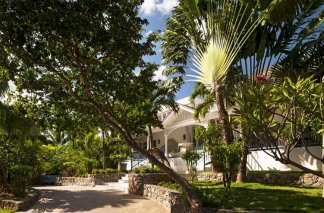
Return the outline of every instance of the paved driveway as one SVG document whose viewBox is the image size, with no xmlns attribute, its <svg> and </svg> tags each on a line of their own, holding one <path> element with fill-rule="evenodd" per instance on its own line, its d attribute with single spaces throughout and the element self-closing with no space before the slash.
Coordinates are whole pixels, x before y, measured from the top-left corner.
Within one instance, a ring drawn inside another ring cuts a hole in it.
<svg viewBox="0 0 324 213">
<path fill-rule="evenodd" d="M 102 213 L 168 213 L 164 207 L 157 203 L 141 196 L 131 195 L 105 185 L 104 185 L 91 188 L 87 187 L 59 186 L 34 187 L 41 192 L 39 201 L 34 204 L 28 212 L 32 212 L 36 213 L 41 212 L 52 212 L 56 213 L 67 212 L 79 212 Z"/>
</svg>

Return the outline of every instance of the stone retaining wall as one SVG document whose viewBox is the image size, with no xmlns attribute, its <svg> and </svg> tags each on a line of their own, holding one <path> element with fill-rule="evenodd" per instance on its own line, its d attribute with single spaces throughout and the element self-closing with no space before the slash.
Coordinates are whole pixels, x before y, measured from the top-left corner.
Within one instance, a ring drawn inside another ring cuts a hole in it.
<svg viewBox="0 0 324 213">
<path fill-rule="evenodd" d="M 270 173 L 249 173 L 247 176 L 247 181 L 249 182 L 270 183 L 285 184 L 290 185 L 299 185 L 310 186 L 319 187 L 324 185 L 324 179 L 315 175 L 308 173 L 304 174 L 300 173 L 289 173 L 291 172 L 283 173 L 274 173 L 268 172 Z M 222 173 L 201 173 L 197 175 L 198 180 L 211 180 L 222 181 Z"/>
<path fill-rule="evenodd" d="M 185 202 L 182 198 L 180 193 L 176 191 L 159 186 L 155 185 L 148 184 L 144 184 L 144 187 L 143 196 L 155 201 L 159 203 L 164 206 L 167 210 L 168 212 L 173 213 L 185 213 L 189 212 L 189 209 Z"/>
<path fill-rule="evenodd" d="M 310 186 L 317 187 L 324 186 L 324 179 L 313 174 L 309 173 L 304 174 L 298 173 L 249 173 L 247 177 L 247 181 L 251 182 L 270 183 L 274 183 L 292 185 L 297 185 Z"/>
<path fill-rule="evenodd" d="M 0 200 L 0 209 L 19 210 L 26 210 L 36 202 L 39 198 L 39 192 L 36 190 L 32 189 L 28 194 L 23 200 L 15 201 L 17 200 Z"/>
<path fill-rule="evenodd" d="M 221 173 L 201 173 L 197 175 L 197 179 L 200 180 L 209 180 L 207 181 L 211 180 L 222 181 L 223 174 Z"/>
<path fill-rule="evenodd" d="M 89 174 L 88 177 L 89 178 L 95 179 L 95 184 L 97 185 L 101 185 L 105 182 L 118 182 L 119 179 L 123 176 L 122 174 L 114 173 L 111 173 L 107 174 Z"/>
<path fill-rule="evenodd" d="M 96 184 L 96 182 L 94 178 L 89 178 L 91 177 L 86 178 L 74 177 L 57 177 L 56 180 L 55 185 L 62 186 L 77 186 L 94 187 Z"/>
<path fill-rule="evenodd" d="M 129 194 L 132 194 L 143 195 L 144 185 L 145 184 L 153 184 L 155 185 L 163 181 L 171 181 L 171 180 L 166 174 L 160 173 L 148 173 L 144 174 L 129 174 L 128 177 L 128 185 L 129 183 L 128 190 Z"/>
</svg>

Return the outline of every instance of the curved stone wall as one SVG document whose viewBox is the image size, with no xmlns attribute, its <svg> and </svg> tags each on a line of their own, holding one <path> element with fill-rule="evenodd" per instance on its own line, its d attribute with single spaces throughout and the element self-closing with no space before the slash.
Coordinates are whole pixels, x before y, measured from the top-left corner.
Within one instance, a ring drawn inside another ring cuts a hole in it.
<svg viewBox="0 0 324 213">
<path fill-rule="evenodd" d="M 134 194 L 143 195 L 144 188 L 144 184 L 153 184 L 155 185 L 163 181 L 171 181 L 171 180 L 166 174 L 160 173 L 147 173 L 143 174 L 129 174 L 128 177 L 128 181 L 129 185 L 128 190 L 129 194 Z"/>
<path fill-rule="evenodd" d="M 165 207 L 169 213 L 185 213 L 189 212 L 189 209 L 184 200 L 179 192 L 159 186 L 150 184 L 144 184 L 144 187 L 143 196 L 155 201 L 159 203 Z"/>
</svg>

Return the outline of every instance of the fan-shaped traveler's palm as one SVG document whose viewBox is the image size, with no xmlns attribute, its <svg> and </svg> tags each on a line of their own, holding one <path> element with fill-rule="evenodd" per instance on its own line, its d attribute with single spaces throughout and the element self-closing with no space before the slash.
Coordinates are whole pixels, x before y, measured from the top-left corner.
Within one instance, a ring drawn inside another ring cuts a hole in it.
<svg viewBox="0 0 324 213">
<path fill-rule="evenodd" d="M 226 143 L 230 143 L 233 139 L 232 133 L 228 121 L 228 116 L 223 102 L 222 87 L 224 84 L 230 68 L 236 60 L 238 54 L 245 43 L 260 21 L 259 19 L 253 17 L 254 13 L 249 10 L 249 4 L 242 5 L 239 1 L 210 1 L 208 10 L 206 15 L 203 16 L 199 15 L 193 18 L 193 22 L 197 23 L 196 27 L 199 34 L 205 38 L 205 42 L 196 42 L 192 38 L 192 59 L 194 68 L 190 69 L 196 74 L 187 76 L 191 77 L 190 81 L 195 81 L 204 84 L 207 88 L 215 97 L 218 110 L 220 123 L 223 125 L 223 135 Z"/>
</svg>

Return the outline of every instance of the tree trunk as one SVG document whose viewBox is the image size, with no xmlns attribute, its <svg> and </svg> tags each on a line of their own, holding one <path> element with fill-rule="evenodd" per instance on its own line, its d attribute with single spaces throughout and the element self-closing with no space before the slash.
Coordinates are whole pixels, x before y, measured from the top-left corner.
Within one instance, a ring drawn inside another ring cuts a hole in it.
<svg viewBox="0 0 324 213">
<path fill-rule="evenodd" d="M 125 137 L 125 134 L 124 136 L 125 140 L 128 145 L 137 151 L 141 153 L 149 159 L 149 161 L 158 167 L 174 181 L 179 184 L 182 188 L 183 192 L 190 204 L 192 213 L 193 212 L 198 213 L 202 212 L 201 205 L 201 203 L 196 193 L 187 180 L 172 169 L 161 162 L 155 157 L 146 150 L 138 146 L 133 138 Z"/>
<path fill-rule="evenodd" d="M 160 158 L 164 165 L 165 165 L 171 168 L 171 166 L 168 160 L 165 156 L 164 153 L 160 150 L 156 148 L 151 148 L 153 149 L 148 150 L 149 153 L 155 156 L 158 156 Z M 155 163 L 152 163 L 152 168 L 154 164 Z"/>
<path fill-rule="evenodd" d="M 322 174 L 324 177 L 324 133 L 322 136 Z M 324 182 L 323 185 L 322 198 L 324 198 Z"/>
<path fill-rule="evenodd" d="M 153 137 L 152 129 L 151 125 L 148 125 L 148 131 L 149 145 L 148 149 L 151 150 L 149 149 L 154 148 L 152 147 Z M 151 167 L 154 168 L 154 164 L 152 163 L 151 162 Z"/>
<path fill-rule="evenodd" d="M 139 152 L 149 159 L 149 161 L 158 167 L 174 181 L 180 185 L 183 190 L 183 192 L 187 199 L 190 204 L 191 212 L 198 213 L 202 212 L 201 202 L 194 189 L 192 188 L 187 180 L 172 169 L 161 162 L 153 155 L 148 152 L 149 151 L 142 148 L 142 147 L 138 146 L 133 136 L 130 131 L 127 131 L 127 128 L 124 128 L 113 122 L 107 115 L 99 106 L 96 102 L 92 101 L 90 102 L 97 111 L 108 127 L 114 129 L 122 135 L 125 141 L 129 147 Z"/>
<path fill-rule="evenodd" d="M 219 121 L 221 125 L 222 129 L 223 140 L 225 144 L 229 144 L 233 142 L 234 139 L 232 130 L 229 123 L 229 117 L 225 107 L 224 100 L 221 87 L 217 87 L 217 88 L 215 91 L 215 96 L 217 109 L 218 111 Z"/>
<path fill-rule="evenodd" d="M 102 147 L 103 161 L 103 169 L 106 169 L 106 163 L 105 148 L 105 133 L 103 129 L 102 130 Z"/>
<path fill-rule="evenodd" d="M 238 174 L 237 172 L 236 182 L 238 183 L 242 182 L 246 182 L 247 164 L 247 158 L 249 151 L 249 136 L 245 134 L 247 133 L 247 132 L 243 126 L 242 129 L 243 134 L 242 139 L 242 147 L 243 147 L 241 160 L 239 165 Z"/>
</svg>

